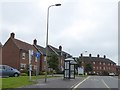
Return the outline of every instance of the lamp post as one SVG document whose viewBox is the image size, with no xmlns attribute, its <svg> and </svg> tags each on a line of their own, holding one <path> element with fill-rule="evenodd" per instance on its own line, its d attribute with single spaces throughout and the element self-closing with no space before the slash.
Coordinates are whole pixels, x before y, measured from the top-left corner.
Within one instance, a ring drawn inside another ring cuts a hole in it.
<svg viewBox="0 0 120 90">
<path fill-rule="evenodd" d="M 48 7 L 47 14 L 47 30 L 46 43 L 46 60 L 45 67 L 46 65 L 45 72 L 45 82 L 47 82 L 47 70 L 48 66 L 47 68 L 47 62 L 48 50 L 48 35 L 49 23 L 49 11 L 50 7 L 55 6 L 61 6 L 61 4 L 54 4 L 56 5 L 51 5 Z"/>
</svg>

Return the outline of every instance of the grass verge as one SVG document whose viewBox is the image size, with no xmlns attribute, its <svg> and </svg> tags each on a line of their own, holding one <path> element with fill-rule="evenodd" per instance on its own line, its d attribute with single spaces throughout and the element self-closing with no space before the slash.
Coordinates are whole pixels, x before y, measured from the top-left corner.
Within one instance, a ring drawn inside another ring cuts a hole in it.
<svg viewBox="0 0 120 90">
<path fill-rule="evenodd" d="M 32 81 L 30 81 L 28 76 L 21 76 L 19 77 L 12 77 L 4 78 L 0 78 L 0 81 L 2 81 L 2 83 L 0 83 L 0 88 L 4 88 L 4 89 L 7 88 L 5 89 L 10 88 L 15 88 L 24 86 L 31 85 L 37 83 L 36 81 L 35 83 L 36 76 L 32 76 Z M 43 75 L 41 75 L 36 78 L 39 79 L 46 77 Z M 52 76 L 48 76 L 48 78 L 54 78 Z M 3 87 L 1 87 L 1 86 L 2 86 Z"/>
</svg>

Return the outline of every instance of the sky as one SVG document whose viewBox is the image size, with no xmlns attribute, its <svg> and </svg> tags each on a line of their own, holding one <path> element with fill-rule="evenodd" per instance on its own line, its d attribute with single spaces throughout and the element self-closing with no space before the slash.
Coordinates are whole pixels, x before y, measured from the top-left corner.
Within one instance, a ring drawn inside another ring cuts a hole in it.
<svg viewBox="0 0 120 90">
<path fill-rule="evenodd" d="M 15 33 L 15 38 L 26 42 L 32 44 L 34 39 L 37 39 L 37 44 L 44 47 L 46 46 L 47 16 L 47 10 L 50 5 L 53 5 L 59 3 L 63 5 L 59 6 L 54 6 L 50 8 L 49 15 L 49 24 L 48 35 L 49 39 L 48 40 L 48 44 L 53 46 L 57 48 L 61 45 L 63 50 L 69 53 L 74 56 L 78 57 L 82 53 L 86 56 L 90 55 L 91 53 L 93 57 L 96 57 L 98 53 L 102 58 L 104 54 L 105 56 L 118 64 L 118 1 L 120 0 L 1 0 L 0 3 L 0 41 L 4 46 L 4 44 L 8 39 L 10 37 L 10 33 L 13 32 Z"/>
</svg>

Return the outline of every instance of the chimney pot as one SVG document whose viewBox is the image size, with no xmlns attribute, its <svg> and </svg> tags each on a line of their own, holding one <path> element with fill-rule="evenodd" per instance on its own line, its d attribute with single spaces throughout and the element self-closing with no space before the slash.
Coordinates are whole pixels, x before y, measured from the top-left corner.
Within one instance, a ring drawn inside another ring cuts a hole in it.
<svg viewBox="0 0 120 90">
<path fill-rule="evenodd" d="M 60 44 L 59 49 L 61 52 L 62 50 L 62 46 Z"/>
<path fill-rule="evenodd" d="M 37 41 L 38 40 L 34 39 L 33 44 L 36 45 L 37 45 Z"/>
<path fill-rule="evenodd" d="M 89 54 L 89 58 L 90 57 L 93 55 Z"/>
<path fill-rule="evenodd" d="M 98 53 L 97 57 L 99 58 L 100 55 Z"/>
<path fill-rule="evenodd" d="M 106 58 L 106 55 L 104 55 L 104 58 Z"/>
<path fill-rule="evenodd" d="M 83 57 L 83 54 L 81 52 L 81 57 Z"/>
<path fill-rule="evenodd" d="M 16 35 L 12 32 L 10 36 L 12 38 L 16 37 L 14 36 Z"/>
</svg>

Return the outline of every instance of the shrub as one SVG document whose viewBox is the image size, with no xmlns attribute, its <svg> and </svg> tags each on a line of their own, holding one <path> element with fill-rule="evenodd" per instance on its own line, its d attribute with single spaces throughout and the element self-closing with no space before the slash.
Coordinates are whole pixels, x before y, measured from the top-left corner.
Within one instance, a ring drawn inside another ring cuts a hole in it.
<svg viewBox="0 0 120 90">
<path fill-rule="evenodd" d="M 25 73 L 21 73 L 21 76 L 27 76 L 29 74 Z"/>
</svg>

